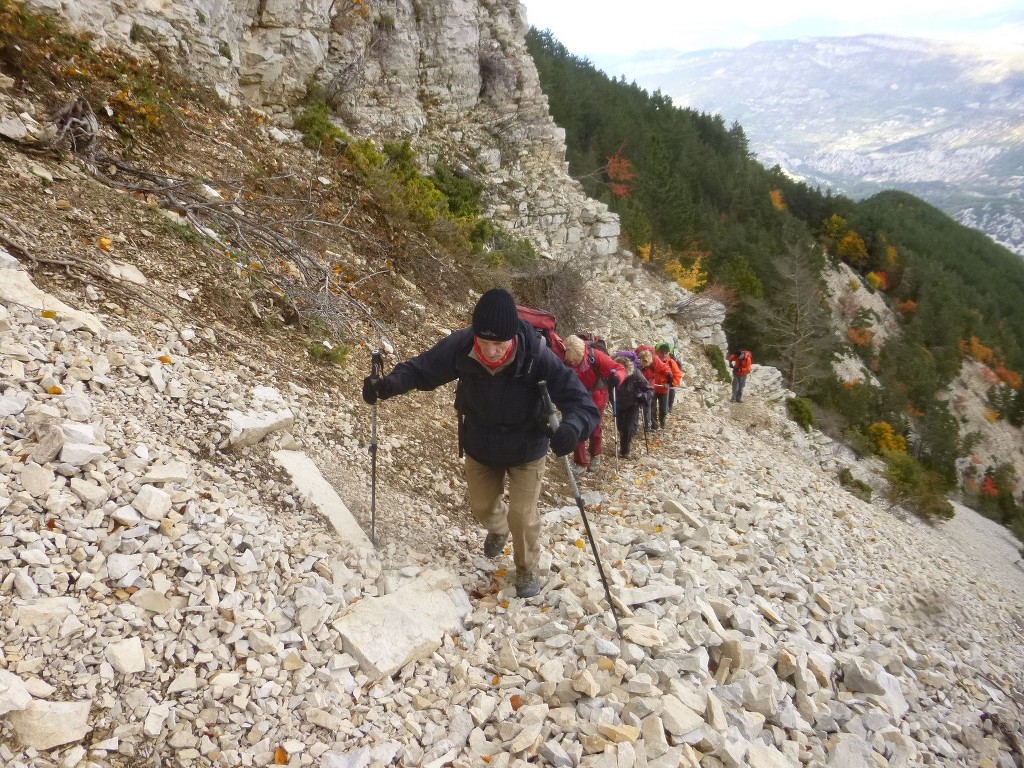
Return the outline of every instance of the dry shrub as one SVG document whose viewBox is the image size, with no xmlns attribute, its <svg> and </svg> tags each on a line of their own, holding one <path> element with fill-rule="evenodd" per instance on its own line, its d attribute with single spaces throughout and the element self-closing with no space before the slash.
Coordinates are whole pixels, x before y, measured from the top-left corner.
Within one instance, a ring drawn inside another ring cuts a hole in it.
<svg viewBox="0 0 1024 768">
<path fill-rule="evenodd" d="M 587 327 L 594 318 L 594 310 L 587 291 L 587 281 L 583 274 L 569 262 L 557 262 L 541 271 L 514 274 L 509 277 L 512 292 L 521 304 L 551 312 L 556 318 L 560 335 L 568 334 L 573 329 Z"/>
</svg>

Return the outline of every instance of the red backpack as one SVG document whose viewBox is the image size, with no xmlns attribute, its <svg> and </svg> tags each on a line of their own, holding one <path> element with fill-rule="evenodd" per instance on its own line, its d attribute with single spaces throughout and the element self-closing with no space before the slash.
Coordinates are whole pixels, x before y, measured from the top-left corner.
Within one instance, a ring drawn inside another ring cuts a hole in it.
<svg viewBox="0 0 1024 768">
<path fill-rule="evenodd" d="M 529 323 L 532 327 L 536 329 L 546 344 L 557 357 L 564 361 L 565 357 L 565 345 L 561 337 L 555 332 L 556 324 L 555 318 L 551 313 L 541 310 L 517 305 L 518 316 Z"/>
<path fill-rule="evenodd" d="M 744 376 L 749 374 L 752 366 L 752 357 L 749 350 L 742 350 L 738 357 L 736 369 L 739 375 Z"/>
</svg>

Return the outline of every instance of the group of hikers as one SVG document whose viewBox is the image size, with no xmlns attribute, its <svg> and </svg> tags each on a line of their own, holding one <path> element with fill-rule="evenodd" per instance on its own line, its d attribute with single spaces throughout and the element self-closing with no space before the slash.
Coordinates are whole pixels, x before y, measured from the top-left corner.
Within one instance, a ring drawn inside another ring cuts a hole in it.
<svg viewBox="0 0 1024 768">
<path fill-rule="evenodd" d="M 559 458 L 573 453 L 577 472 L 599 468 L 602 452 L 601 416 L 611 395 L 621 456 L 626 457 L 642 420 L 645 430 L 664 429 L 683 373 L 667 342 L 608 354 L 597 339 L 573 335 L 564 340 L 564 362 L 530 323 L 520 317 L 517 301 L 506 289 L 492 288 L 482 295 L 473 309 L 471 326 L 456 331 L 421 354 L 400 363 L 387 375 L 372 374 L 363 381 L 362 398 L 370 405 L 414 390 L 429 391 L 458 379 L 454 404 L 458 415 L 458 444 L 468 488 L 469 504 L 475 519 L 486 529 L 484 556 L 499 557 L 511 534 L 516 572 L 516 594 L 524 599 L 539 594 L 541 587 L 539 572 L 541 523 L 538 507 L 549 448 Z M 560 411 L 562 419 L 555 430 L 545 399 Z M 738 393 L 734 382 L 733 401 L 742 397 L 742 383 Z M 506 476 L 509 496 L 504 501 Z"/>
<path fill-rule="evenodd" d="M 675 357 L 670 344 L 662 342 L 656 346 L 642 345 L 634 349 L 622 349 L 610 355 L 600 339 L 589 334 L 585 336 L 570 335 L 565 341 L 565 362 L 574 372 L 590 393 L 599 413 L 603 414 L 610 398 L 618 436 L 619 457 L 629 458 L 632 442 L 642 424 L 645 432 L 666 428 L 668 416 L 672 408 L 676 389 L 681 383 L 683 375 L 680 363 Z M 601 465 L 603 450 L 602 426 L 600 420 L 587 440 L 580 440 L 574 451 L 574 470 L 578 474 L 588 470 L 596 472 Z"/>
</svg>

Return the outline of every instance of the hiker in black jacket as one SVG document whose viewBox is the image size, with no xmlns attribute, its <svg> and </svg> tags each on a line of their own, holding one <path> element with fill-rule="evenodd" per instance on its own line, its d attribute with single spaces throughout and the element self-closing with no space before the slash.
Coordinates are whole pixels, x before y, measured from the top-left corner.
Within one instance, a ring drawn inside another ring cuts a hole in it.
<svg viewBox="0 0 1024 768">
<path fill-rule="evenodd" d="M 500 555 L 511 532 L 516 570 L 516 589 L 518 597 L 531 597 L 539 593 L 540 520 L 538 506 L 549 446 L 560 457 L 571 452 L 579 440 L 587 438 L 600 418 L 592 399 L 575 374 L 541 343 L 533 327 L 518 318 L 515 299 L 505 289 L 493 288 L 484 293 L 476 305 L 470 327 L 459 330 L 421 354 L 396 366 L 385 378 L 364 380 L 363 398 L 369 404 L 414 390 L 430 391 L 458 378 L 455 407 L 459 415 L 459 455 L 465 455 L 465 472 L 472 513 L 488 532 L 483 549 L 488 558 Z M 551 398 L 562 414 L 561 425 L 550 436 L 538 382 L 546 381 Z M 506 474 L 509 479 L 509 498 L 507 506 L 502 500 Z"/>
<path fill-rule="evenodd" d="M 639 357 L 631 350 L 621 350 L 614 355 L 614 361 L 622 367 L 626 373 L 624 380 L 616 388 L 616 422 L 619 438 L 619 455 L 623 458 L 629 458 L 631 443 L 638 430 L 638 416 L 642 409 L 649 406 L 654 396 L 652 387 L 640 370 Z"/>
</svg>

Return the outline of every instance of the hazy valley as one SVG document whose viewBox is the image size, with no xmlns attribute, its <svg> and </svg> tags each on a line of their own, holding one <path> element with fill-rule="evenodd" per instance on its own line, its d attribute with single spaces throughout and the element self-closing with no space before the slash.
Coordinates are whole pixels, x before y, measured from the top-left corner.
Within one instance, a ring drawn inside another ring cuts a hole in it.
<svg viewBox="0 0 1024 768">
<path fill-rule="evenodd" d="M 664 52 L 600 63 L 612 75 L 623 73 L 650 91 L 659 88 L 678 105 L 722 115 L 727 123 L 740 122 L 749 140 L 751 149 L 766 166 L 780 165 L 785 171 L 812 184 L 860 199 L 884 189 L 899 189 L 921 197 L 965 225 L 975 227 L 1018 254 L 1024 253 L 1024 56 L 921 40 L 878 36 L 850 38 L 813 38 L 759 43 L 740 50 L 712 50 L 683 54 Z"/>
</svg>

